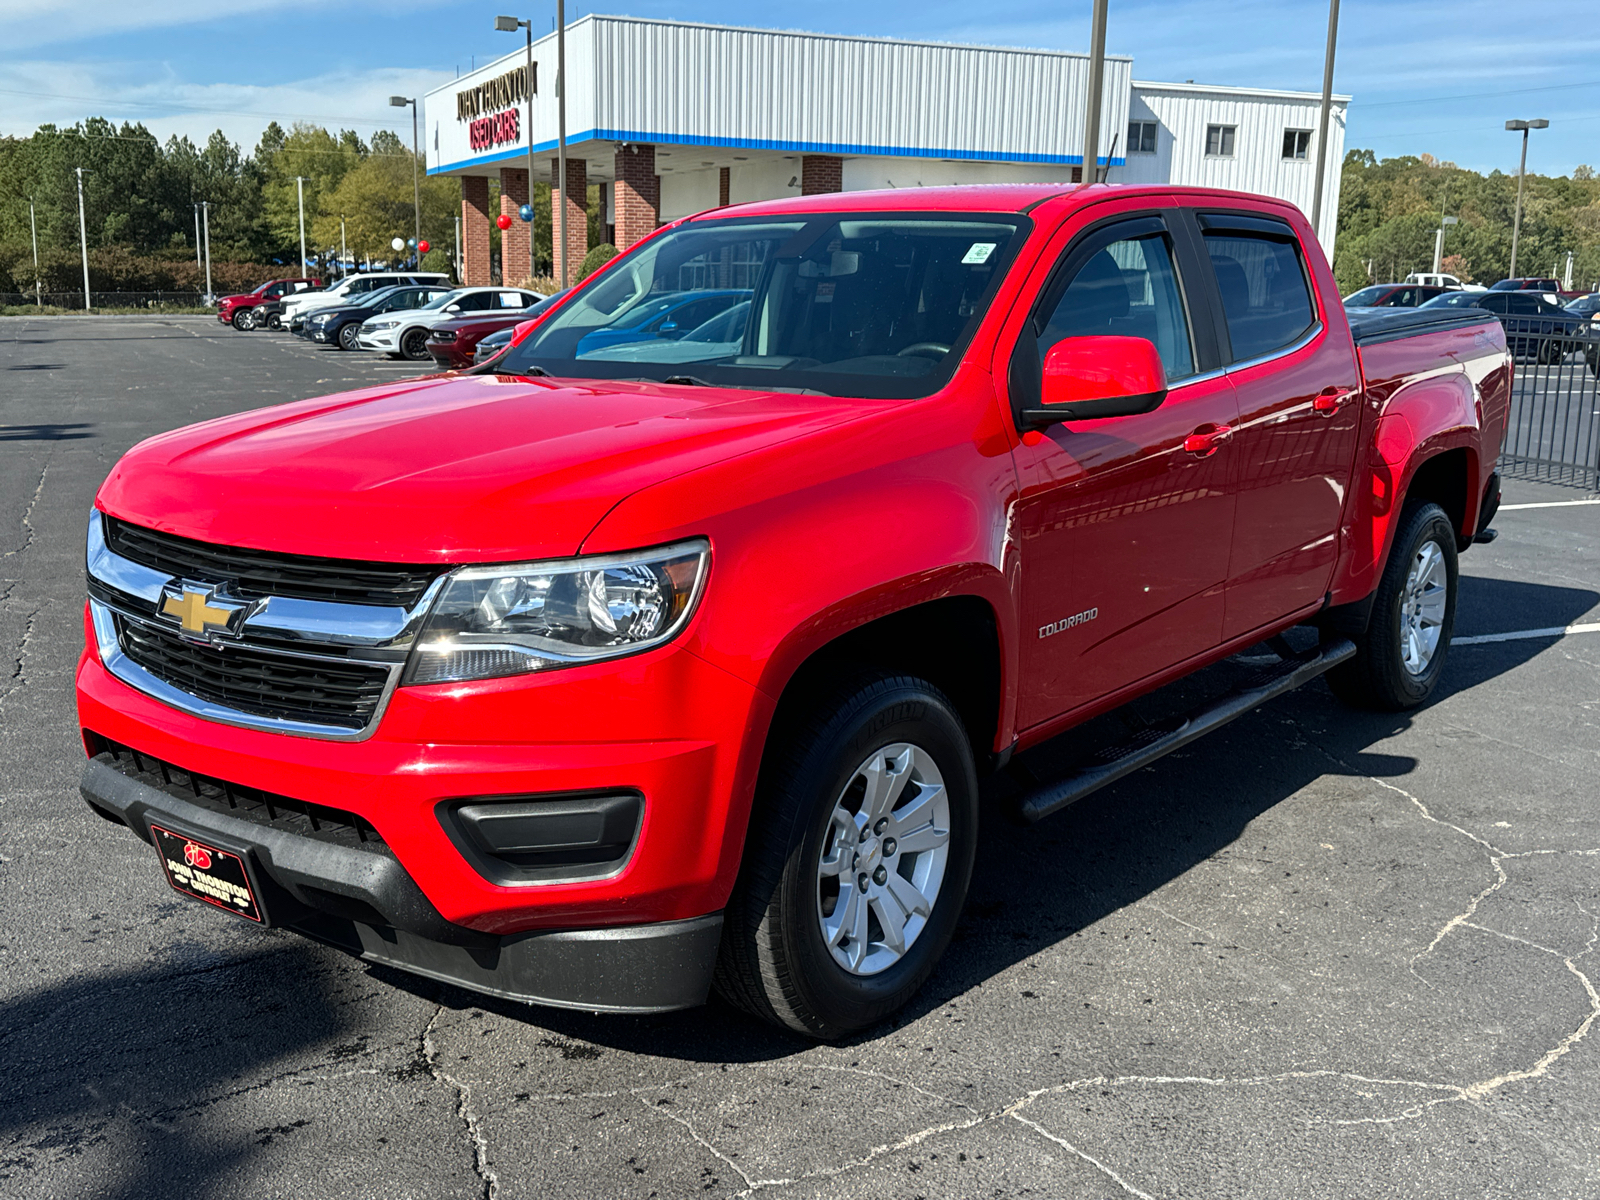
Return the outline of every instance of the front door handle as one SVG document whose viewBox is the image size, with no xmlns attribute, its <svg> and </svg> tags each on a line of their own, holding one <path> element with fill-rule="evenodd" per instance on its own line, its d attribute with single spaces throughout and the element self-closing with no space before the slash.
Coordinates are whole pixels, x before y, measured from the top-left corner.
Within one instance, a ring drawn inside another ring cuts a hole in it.
<svg viewBox="0 0 1600 1200">
<path fill-rule="evenodd" d="M 1336 414 L 1342 406 L 1355 392 L 1355 388 L 1335 386 L 1328 386 L 1314 398 L 1312 404 L 1313 411 L 1324 417 L 1330 417 Z"/>
<path fill-rule="evenodd" d="M 1220 446 L 1230 440 L 1233 435 L 1233 430 L 1231 426 L 1206 424 L 1199 427 L 1184 440 L 1183 450 L 1200 458 L 1207 458 L 1214 454 Z"/>
</svg>

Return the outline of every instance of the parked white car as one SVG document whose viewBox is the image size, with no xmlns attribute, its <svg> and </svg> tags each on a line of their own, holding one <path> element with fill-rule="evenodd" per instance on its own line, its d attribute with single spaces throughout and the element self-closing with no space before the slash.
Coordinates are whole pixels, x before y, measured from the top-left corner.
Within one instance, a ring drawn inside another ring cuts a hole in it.
<svg viewBox="0 0 1600 1200">
<path fill-rule="evenodd" d="M 1452 290 L 1472 292 L 1483 292 L 1488 290 L 1485 286 L 1463 282 L 1456 276 L 1445 273 L 1414 273 L 1408 275 L 1403 282 L 1410 284 L 1442 287 Z"/>
<path fill-rule="evenodd" d="M 363 323 L 356 337 L 358 347 L 410 360 L 423 360 L 430 357 L 426 344 L 429 331 L 436 322 L 480 312 L 521 310 L 546 298 L 537 292 L 515 288 L 473 287 L 456 289 L 418 309 L 377 314 Z"/>
<path fill-rule="evenodd" d="M 318 309 L 352 302 L 366 293 L 398 285 L 416 284 L 420 285 L 445 283 L 448 278 L 447 274 L 436 272 L 412 272 L 380 271 L 353 274 L 324 290 L 301 293 L 284 298 L 281 322 L 284 328 L 294 329 L 296 320 L 303 320 L 305 315 Z"/>
</svg>

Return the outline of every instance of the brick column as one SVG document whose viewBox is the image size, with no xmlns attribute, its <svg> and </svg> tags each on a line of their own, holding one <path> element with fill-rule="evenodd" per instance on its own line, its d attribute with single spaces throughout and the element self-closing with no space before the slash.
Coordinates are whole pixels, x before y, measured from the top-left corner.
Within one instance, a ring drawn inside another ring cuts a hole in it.
<svg viewBox="0 0 1600 1200">
<path fill-rule="evenodd" d="M 730 205 L 731 171 L 729 167 L 721 167 L 719 173 L 719 196 L 718 203 L 719 207 Z"/>
<path fill-rule="evenodd" d="M 805 155 L 802 160 L 801 183 L 801 195 L 812 195 L 842 192 L 842 159 L 836 156 L 814 155 Z"/>
<path fill-rule="evenodd" d="M 570 262 L 568 284 L 577 283 L 577 275 L 588 249 L 586 161 L 569 157 L 567 163 L 567 189 L 569 196 L 565 207 L 567 227 L 565 252 Z M 562 201 L 559 185 L 559 159 L 551 159 L 552 197 L 552 274 L 559 284 L 562 274 L 559 222 Z"/>
<path fill-rule="evenodd" d="M 491 281 L 491 247 L 488 178 L 483 176 L 463 176 L 461 180 L 462 188 L 462 283 L 466 286 L 488 286 Z"/>
<path fill-rule="evenodd" d="M 500 205 L 501 212 L 512 217 L 512 226 L 501 234 L 501 264 L 502 286 L 513 286 L 530 275 L 531 224 L 522 222 L 518 215 L 520 207 L 529 202 L 528 170 L 502 167 L 500 171 L 501 188 Z"/>
<path fill-rule="evenodd" d="M 622 252 L 655 230 L 659 223 L 660 183 L 655 166 L 655 149 L 653 145 L 626 145 L 617 151 L 615 157 L 614 207 L 616 248 Z"/>
</svg>

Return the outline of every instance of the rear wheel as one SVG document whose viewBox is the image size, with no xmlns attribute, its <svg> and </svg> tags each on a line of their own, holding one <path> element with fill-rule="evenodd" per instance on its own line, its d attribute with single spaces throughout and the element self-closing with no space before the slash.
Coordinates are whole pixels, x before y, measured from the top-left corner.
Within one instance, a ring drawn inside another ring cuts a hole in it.
<svg viewBox="0 0 1600 1200">
<path fill-rule="evenodd" d="M 1436 688 L 1448 654 L 1457 600 L 1458 574 L 1455 531 L 1443 510 L 1434 503 L 1409 506 L 1404 512 L 1374 602 L 1368 628 L 1357 640 L 1357 655 L 1327 673 L 1326 679 L 1336 695 L 1353 706 L 1391 711 L 1409 709 L 1424 703 Z"/>
<path fill-rule="evenodd" d="M 727 909 L 715 985 L 725 999 L 769 1021 L 812 1036 L 834 1038 L 871 1025 L 905 1005 L 925 981 L 950 941 L 970 883 L 978 823 L 976 774 L 967 734 L 948 699 L 929 683 L 909 676 L 866 676 L 838 692 L 788 737 L 775 730 L 777 749 L 763 766 L 741 875 Z"/>
<path fill-rule="evenodd" d="M 400 343 L 400 350 L 403 358 L 410 361 L 419 361 L 430 357 L 427 347 L 428 333 L 423 329 L 413 329 L 407 331 L 403 336 Z"/>
</svg>

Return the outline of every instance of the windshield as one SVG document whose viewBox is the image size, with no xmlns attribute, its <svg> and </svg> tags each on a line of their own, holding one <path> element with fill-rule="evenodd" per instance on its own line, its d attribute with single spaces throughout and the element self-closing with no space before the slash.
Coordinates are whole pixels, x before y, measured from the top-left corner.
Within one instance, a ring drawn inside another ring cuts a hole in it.
<svg viewBox="0 0 1600 1200">
<path fill-rule="evenodd" d="M 465 293 L 465 289 L 455 289 L 438 296 L 420 307 L 420 311 L 437 310 L 456 300 Z"/>
<path fill-rule="evenodd" d="M 1372 305 L 1391 290 L 1390 286 L 1385 285 L 1364 288 L 1346 298 L 1344 304 L 1351 307 L 1363 307 Z"/>
<path fill-rule="evenodd" d="M 1013 214 L 828 214 L 799 214 L 785 220 L 731 219 L 692 221 L 645 243 L 613 264 L 501 360 L 499 371 L 597 378 L 677 378 L 731 387 L 796 389 L 879 397 L 921 396 L 935 391 L 948 379 L 1031 223 Z"/>
<path fill-rule="evenodd" d="M 1442 294 L 1423 303 L 1420 307 L 1471 307 L 1485 293 L 1473 293 L 1455 291 Z"/>
</svg>

